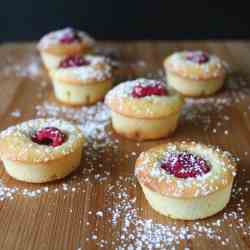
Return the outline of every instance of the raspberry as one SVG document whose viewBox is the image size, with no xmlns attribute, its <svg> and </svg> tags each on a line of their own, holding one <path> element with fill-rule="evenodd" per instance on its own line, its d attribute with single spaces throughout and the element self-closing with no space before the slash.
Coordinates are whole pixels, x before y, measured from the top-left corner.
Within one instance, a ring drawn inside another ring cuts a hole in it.
<svg viewBox="0 0 250 250">
<path fill-rule="evenodd" d="M 132 96 L 136 98 L 141 98 L 146 96 L 150 96 L 154 95 L 159 96 L 166 96 L 168 94 L 166 88 L 160 84 L 155 85 L 151 86 L 143 86 L 139 84 L 140 85 L 135 86 L 132 92 Z"/>
<path fill-rule="evenodd" d="M 32 141 L 38 144 L 50 146 L 55 147 L 59 146 L 65 142 L 66 137 L 64 133 L 57 128 L 53 127 L 46 127 L 36 131 L 31 137 Z"/>
<path fill-rule="evenodd" d="M 61 61 L 59 65 L 60 68 L 64 68 L 75 67 L 83 66 L 83 65 L 85 66 L 91 64 L 88 61 L 81 56 L 77 55 L 73 55 L 75 56 L 70 56 Z"/>
<path fill-rule="evenodd" d="M 72 28 L 68 28 L 60 39 L 59 41 L 62 43 L 69 44 L 67 43 L 72 43 L 76 41 L 80 41 L 80 38 L 76 30 Z"/>
<path fill-rule="evenodd" d="M 188 52 L 186 58 L 186 59 L 195 63 L 201 64 L 205 63 L 209 61 L 209 55 L 207 53 L 199 51 L 195 51 L 193 52 Z"/>
<path fill-rule="evenodd" d="M 172 153 L 171 153 L 161 166 L 161 168 L 165 170 L 172 175 L 173 175 L 178 178 L 194 178 L 198 176 L 202 176 L 210 171 L 210 167 L 204 159 L 203 159 L 199 156 L 186 152 L 183 152 L 178 154 Z"/>
</svg>

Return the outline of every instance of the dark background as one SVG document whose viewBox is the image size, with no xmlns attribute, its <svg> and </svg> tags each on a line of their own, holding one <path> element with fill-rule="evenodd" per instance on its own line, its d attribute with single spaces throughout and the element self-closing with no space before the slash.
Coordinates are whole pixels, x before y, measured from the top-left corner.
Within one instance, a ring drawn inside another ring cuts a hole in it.
<svg viewBox="0 0 250 250">
<path fill-rule="evenodd" d="M 114 1 L 104 0 L 32 0 L 17 0 L 13 1 L 9 0 L 1 0 L 0 13 L 0 40 L 4 41 L 25 40 L 31 40 L 38 39 L 45 33 L 49 31 L 67 26 L 71 26 L 88 31 L 91 34 L 98 39 L 103 39 L 107 40 L 112 39 L 120 40 L 141 39 L 205 39 L 212 38 L 216 39 L 227 38 L 250 38 L 250 19 L 249 8 L 240 1 L 228 1 L 225 3 L 217 0 L 216 2 L 202 0 L 200 1 L 167 0 L 163 1 L 158 0 L 142 1 L 138 0 L 130 1 L 118 0 Z"/>
</svg>

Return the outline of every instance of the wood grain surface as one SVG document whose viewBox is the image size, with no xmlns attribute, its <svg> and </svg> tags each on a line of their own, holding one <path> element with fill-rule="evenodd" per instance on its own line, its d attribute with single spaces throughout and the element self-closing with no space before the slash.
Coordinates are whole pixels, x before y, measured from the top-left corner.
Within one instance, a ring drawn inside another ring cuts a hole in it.
<svg viewBox="0 0 250 250">
<path fill-rule="evenodd" d="M 250 71 L 250 43 L 245 41 L 203 42 L 138 42 L 100 43 L 100 46 L 120 48 L 125 61 L 129 61 L 139 76 L 163 78 L 162 62 L 164 57 L 175 51 L 186 49 L 205 49 L 218 55 L 230 65 L 225 88 L 215 96 L 204 99 L 188 99 L 182 114 L 180 125 L 174 135 L 164 140 L 139 143 L 121 138 L 113 132 L 109 122 L 109 111 L 102 103 L 88 108 L 74 108 L 63 106 L 55 100 L 50 81 L 42 65 L 34 43 L 3 44 L 0 48 L 0 128 L 2 129 L 25 120 L 38 117 L 62 117 L 79 124 L 88 137 L 89 143 L 85 150 L 81 165 L 77 171 L 66 179 L 49 184 L 35 185 L 18 182 L 9 177 L 1 166 L 0 173 L 0 249 L 9 250 L 42 250 L 125 249 L 194 249 L 198 250 L 219 249 L 250 249 L 250 124 L 250 85 L 248 80 Z M 194 140 L 221 146 L 239 157 L 239 169 L 230 203 L 224 211 L 208 219 L 191 222 L 171 220 L 156 213 L 149 207 L 139 186 L 133 176 L 135 160 L 139 153 L 162 142 L 176 140 Z"/>
</svg>

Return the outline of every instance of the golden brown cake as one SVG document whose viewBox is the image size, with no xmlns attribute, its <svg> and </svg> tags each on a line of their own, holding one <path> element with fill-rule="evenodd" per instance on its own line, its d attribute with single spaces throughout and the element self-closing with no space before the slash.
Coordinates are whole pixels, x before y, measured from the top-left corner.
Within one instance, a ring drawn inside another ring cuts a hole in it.
<svg viewBox="0 0 250 250">
<path fill-rule="evenodd" d="M 64 120 L 50 119 L 35 119 L 13 126 L 12 126 L 1 132 L 0 137 L 0 155 L 7 173 L 14 178 L 21 181 L 36 183 L 40 183 L 47 182 L 62 178 L 68 175 L 79 166 L 81 158 L 83 145 L 84 145 L 84 138 L 80 130 L 74 125 Z"/>
<path fill-rule="evenodd" d="M 46 67 L 49 71 L 57 67 L 60 61 L 67 56 L 73 55 L 84 54 L 88 53 L 92 50 L 95 43 L 93 39 L 86 32 L 78 30 L 71 28 L 66 28 L 59 30 L 51 32 L 42 37 L 38 44 L 38 49 L 40 52 L 43 61 Z"/>
<path fill-rule="evenodd" d="M 112 89 L 107 95 L 104 102 L 111 108 L 112 124 L 114 129 L 117 133 L 129 138 L 137 140 L 157 139 L 167 136 L 176 129 L 182 106 L 184 102 L 182 97 L 168 91 L 164 82 L 159 80 L 151 80 L 142 78 L 136 80 L 124 82 Z"/>
<path fill-rule="evenodd" d="M 168 85 L 180 93 L 186 96 L 207 96 L 213 94 L 219 90 L 223 85 L 225 77 L 225 69 L 222 61 L 217 56 L 209 54 L 205 52 L 201 51 L 184 51 L 175 53 L 164 60 L 164 65 L 166 72 Z"/>
<path fill-rule="evenodd" d="M 112 87 L 112 70 L 108 59 L 104 57 L 90 55 L 82 56 L 76 55 L 78 56 L 71 56 L 67 57 L 60 62 L 58 67 L 51 71 L 51 76 L 54 88 L 55 95 L 58 100 L 66 104 L 75 105 L 88 105 L 93 104 L 103 99 L 108 90 Z"/>
<path fill-rule="evenodd" d="M 230 154 L 215 147 L 193 142 L 178 142 L 174 143 L 169 143 L 155 147 L 145 152 L 141 153 L 136 162 L 135 170 L 135 174 L 142 188 L 146 198 L 153 209 L 162 214 L 177 219 L 192 220 L 205 218 L 214 215 L 223 209 L 229 201 L 233 182 L 236 172 L 236 163 Z"/>
</svg>

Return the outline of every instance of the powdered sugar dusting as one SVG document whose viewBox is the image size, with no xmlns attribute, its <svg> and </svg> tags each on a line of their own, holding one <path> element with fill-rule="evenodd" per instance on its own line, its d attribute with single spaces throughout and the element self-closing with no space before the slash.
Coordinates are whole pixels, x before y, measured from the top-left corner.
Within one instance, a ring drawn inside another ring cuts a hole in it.
<svg viewBox="0 0 250 250">
<path fill-rule="evenodd" d="M 66 82 L 67 81 L 80 81 L 84 83 L 87 81 L 97 80 L 100 81 L 106 80 L 111 78 L 112 70 L 111 71 L 111 66 L 106 58 L 97 56 L 86 56 L 85 58 L 89 63 L 88 65 L 74 66 L 75 67 L 60 68 L 56 69 L 54 73 L 52 74 L 54 79 L 59 79 Z"/>
<path fill-rule="evenodd" d="M 230 245 L 233 250 L 248 246 L 243 242 L 236 242 L 239 237 L 249 240 L 250 234 L 248 200 L 250 184 L 247 165 L 249 153 L 246 147 L 242 153 L 242 160 L 239 164 L 239 175 L 233 188 L 232 198 L 227 208 L 217 215 L 205 220 L 192 222 L 178 222 L 157 215 L 148 205 L 133 175 L 134 161 L 140 152 L 149 148 L 153 144 L 130 142 L 126 140 L 119 141 L 109 129 L 110 121 L 110 111 L 102 102 L 90 107 L 76 108 L 67 107 L 43 98 L 47 96 L 47 79 L 38 56 L 32 52 L 26 52 L 22 63 L 16 63 L 14 54 L 8 56 L 8 64 L 0 64 L 0 73 L 5 77 L 13 75 L 19 78 L 31 78 L 36 83 L 45 85 L 42 91 L 46 91 L 34 109 L 34 117 L 45 117 L 64 118 L 79 125 L 87 138 L 88 142 L 82 164 L 74 174 L 60 182 L 41 185 L 23 184 L 12 180 L 4 173 L 0 180 L 0 197 L 3 207 L 13 201 L 17 201 L 17 197 L 27 198 L 33 202 L 40 201 L 39 197 L 46 194 L 53 197 L 57 195 L 64 198 L 80 197 L 89 192 L 91 196 L 89 201 L 86 197 L 87 203 L 91 202 L 91 206 L 87 208 L 87 216 L 79 213 L 79 207 L 66 207 L 68 216 L 75 215 L 81 223 L 85 223 L 81 239 L 74 243 L 75 250 L 85 249 L 89 245 L 93 248 L 116 249 L 120 250 L 124 249 L 192 249 L 194 244 L 205 239 L 208 243 L 212 242 L 216 246 L 221 245 L 221 249 L 227 249 Z M 230 76 L 225 87 L 224 91 L 213 97 L 196 99 L 188 98 L 182 116 L 180 129 L 176 132 L 175 136 L 181 134 L 183 127 L 194 126 L 199 131 L 211 132 L 213 137 L 218 132 L 222 138 L 230 138 L 233 131 L 230 125 L 232 121 L 231 113 L 226 111 L 233 109 L 234 104 L 241 104 L 248 99 L 250 92 L 248 81 L 238 76 Z M 14 107 L 10 111 L 8 118 L 14 121 L 26 119 L 25 110 Z M 137 68 L 143 68 L 147 75 L 152 75 L 160 79 L 164 77 L 162 69 L 157 68 L 155 72 L 147 72 L 145 61 L 139 61 Z M 97 196 L 101 201 L 97 204 L 91 201 L 95 199 L 93 189 L 103 192 Z M 47 210 L 48 217 L 57 216 L 53 208 L 42 207 Z M 244 109 L 242 116 L 247 118 L 250 108 L 249 103 Z M 227 236 L 237 233 L 237 238 Z M 125 162 L 130 164 L 128 168 L 124 168 Z M 102 235 L 103 228 L 108 231 Z M 81 205 L 85 207 L 85 202 Z M 40 91 L 37 95 L 41 95 Z"/>
<path fill-rule="evenodd" d="M 107 224 L 112 228 L 111 233 L 110 241 L 105 242 L 104 239 L 95 237 L 98 231 L 90 232 L 89 238 L 99 247 L 114 247 L 114 249 L 179 249 L 180 245 L 184 246 L 188 248 L 188 241 L 205 237 L 210 240 L 216 241 L 223 246 L 234 243 L 222 231 L 231 230 L 235 227 L 239 230 L 243 230 L 243 235 L 250 235 L 250 228 L 245 219 L 245 211 L 246 207 L 245 198 L 248 192 L 250 185 L 250 180 L 246 180 L 242 187 L 235 185 L 232 196 L 232 203 L 226 211 L 222 212 L 220 216 L 216 216 L 203 222 L 198 221 L 185 223 L 177 223 L 173 220 L 168 220 L 166 224 L 158 223 L 151 219 L 143 217 L 144 211 L 140 207 L 136 198 L 136 187 L 137 183 L 133 177 L 120 177 L 113 185 L 109 184 L 106 189 L 107 199 L 110 200 L 110 194 L 113 201 L 112 207 L 108 205 L 102 210 L 98 210 L 97 214 L 101 211 L 109 218 L 110 216 L 110 222 L 99 217 L 103 223 Z M 237 242 L 234 247 L 238 247 Z"/>
<path fill-rule="evenodd" d="M 49 47 L 58 45 L 63 41 L 65 37 L 71 35 L 72 37 L 72 33 L 75 33 L 78 39 L 72 39 L 72 43 L 73 42 L 76 40 L 79 42 L 86 44 L 88 46 L 93 46 L 94 42 L 95 42 L 93 38 L 86 32 L 78 30 L 76 30 L 70 27 L 67 27 L 59 30 L 53 31 L 43 36 L 38 45 L 39 49 L 41 49 L 41 50 L 49 48 Z M 71 43 L 71 39 L 70 41 L 69 45 Z"/>
<path fill-rule="evenodd" d="M 117 86 L 112 90 L 109 93 L 107 97 L 108 98 L 112 98 L 113 96 L 120 97 L 128 97 L 128 96 L 132 97 L 132 93 L 134 88 L 139 85 L 143 87 L 149 87 L 162 86 L 164 89 L 165 85 L 164 81 L 149 79 L 141 78 L 137 78 L 139 79 L 128 81 L 127 81 Z M 153 96 L 147 96 L 147 98 L 151 97 Z"/>
<path fill-rule="evenodd" d="M 223 76 L 225 71 L 223 62 L 221 59 L 214 55 L 210 54 L 210 55 L 202 51 L 184 51 L 182 52 L 178 52 L 173 54 L 166 60 L 165 65 L 168 69 L 170 71 L 176 72 L 177 73 L 184 77 L 186 77 L 192 79 L 207 79 L 217 77 L 222 75 Z M 208 59 L 208 60 L 203 63 L 198 63 L 197 57 L 203 55 L 203 58 L 205 54 L 207 55 Z M 193 58 L 192 60 L 187 58 Z"/>
<path fill-rule="evenodd" d="M 247 99 L 250 93 L 250 87 L 246 79 L 238 75 L 231 75 L 226 81 L 224 91 L 220 92 L 215 96 L 204 98 L 196 98 L 198 99 L 190 98 L 186 98 L 186 103 L 182 111 L 182 118 L 183 123 L 190 123 L 196 126 L 201 127 L 205 131 L 211 131 L 216 134 L 217 128 L 222 126 L 227 126 L 230 122 L 231 117 L 228 115 L 228 111 L 235 104 L 241 103 Z M 216 116 L 216 124 L 214 124 L 214 119 Z M 228 130 L 226 133 L 228 134 Z"/>
<path fill-rule="evenodd" d="M 0 63 L 0 72 L 1 76 L 6 76 L 6 77 L 10 76 L 25 77 L 32 79 L 35 79 L 42 76 L 43 72 L 42 64 L 40 58 L 32 53 L 27 53 L 27 55 L 22 62 L 17 63 L 16 59 L 14 55 L 10 55 L 3 59 L 2 63 Z"/>
<path fill-rule="evenodd" d="M 20 117 L 21 115 L 21 111 L 17 109 L 13 111 L 10 113 L 10 116 L 15 117 Z"/>
<path fill-rule="evenodd" d="M 139 158 L 140 164 L 136 164 L 135 173 L 141 183 L 149 187 L 154 191 L 170 197 L 199 197 L 208 195 L 224 188 L 231 184 L 234 176 L 236 176 L 236 161 L 229 152 L 220 149 L 212 146 L 209 146 L 194 142 L 189 142 L 183 141 L 178 143 L 169 143 L 162 147 L 157 147 L 151 150 L 142 153 Z M 190 161 L 193 160 L 193 165 L 197 160 L 195 168 L 188 165 L 190 171 L 184 171 L 180 166 L 186 161 Z M 171 163 L 175 163 L 178 161 L 176 169 L 172 168 Z M 165 187 L 161 189 L 157 188 L 158 183 L 159 184 Z M 201 171 L 202 166 L 204 173 L 200 175 L 197 171 Z M 180 155 L 185 156 L 180 160 Z M 201 164 L 197 168 L 197 163 Z M 191 154 L 195 157 L 190 157 Z"/>
<path fill-rule="evenodd" d="M 0 133 L 1 155 L 4 155 L 8 159 L 11 155 L 11 159 L 14 160 L 35 163 L 44 162 L 52 160 L 58 159 L 58 156 L 62 157 L 63 155 L 67 155 L 71 153 L 75 150 L 77 146 L 81 148 L 84 143 L 83 135 L 76 126 L 64 120 L 60 119 L 52 119 L 35 119 L 24 122 L 10 127 Z M 33 137 L 35 133 L 40 130 L 48 127 L 52 127 L 57 129 L 61 131 L 61 135 L 67 134 L 67 140 L 63 143 L 57 144 L 55 140 L 55 147 L 49 147 L 46 145 L 41 145 L 36 142 Z"/>
</svg>

